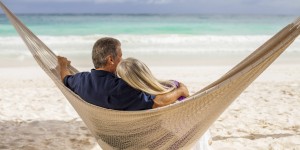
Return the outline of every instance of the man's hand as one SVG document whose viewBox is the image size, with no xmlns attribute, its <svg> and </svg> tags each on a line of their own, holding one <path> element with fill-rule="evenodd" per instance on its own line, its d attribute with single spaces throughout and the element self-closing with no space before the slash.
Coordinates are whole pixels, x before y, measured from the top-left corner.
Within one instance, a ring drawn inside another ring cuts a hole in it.
<svg viewBox="0 0 300 150">
<path fill-rule="evenodd" d="M 57 56 L 58 61 L 58 65 L 61 67 L 67 67 L 67 69 L 70 65 L 71 61 L 70 61 L 66 58 L 65 57 Z"/>
<path fill-rule="evenodd" d="M 61 77 L 62 82 L 67 75 L 71 75 L 70 70 L 69 72 L 69 68 L 71 61 L 70 61 L 66 58 L 65 57 L 57 56 L 59 69 Z"/>
</svg>

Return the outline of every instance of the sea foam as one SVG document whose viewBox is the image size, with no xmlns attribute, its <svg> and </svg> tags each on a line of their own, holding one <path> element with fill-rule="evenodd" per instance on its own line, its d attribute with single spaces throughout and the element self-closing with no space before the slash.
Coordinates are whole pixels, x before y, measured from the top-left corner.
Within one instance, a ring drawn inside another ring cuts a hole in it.
<svg viewBox="0 0 300 150">
<path fill-rule="evenodd" d="M 119 39 L 121 41 L 123 52 L 138 53 L 162 53 L 166 54 L 170 53 L 174 54 L 205 53 L 224 52 L 228 53 L 237 52 L 249 52 L 253 51 L 261 45 L 271 37 L 270 35 L 225 35 L 227 36 L 215 35 L 113 35 L 112 37 Z M 70 54 L 79 55 L 86 54 L 90 55 L 93 44 L 98 39 L 102 37 L 112 36 L 110 35 L 89 35 L 85 36 L 40 36 L 39 38 L 51 49 L 58 54 Z M 11 36 L 7 37 L 0 37 L 0 51 L 2 56 L 29 55 L 30 54 L 21 38 L 17 36 Z M 286 50 L 289 52 L 300 52 L 300 40 L 299 38 Z"/>
</svg>

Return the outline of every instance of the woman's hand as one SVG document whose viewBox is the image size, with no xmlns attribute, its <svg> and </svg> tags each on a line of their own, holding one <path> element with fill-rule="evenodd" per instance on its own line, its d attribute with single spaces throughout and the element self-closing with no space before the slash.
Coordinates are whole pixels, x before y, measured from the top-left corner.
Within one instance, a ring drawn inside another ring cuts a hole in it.
<svg viewBox="0 0 300 150">
<path fill-rule="evenodd" d="M 187 88 L 184 84 L 180 83 L 180 84 L 179 88 L 176 89 L 168 93 L 159 95 L 156 95 L 156 98 L 153 100 L 154 102 L 153 108 L 162 107 L 173 103 L 177 101 L 179 97 L 184 96 L 184 97 L 188 97 L 189 96 L 189 92 Z"/>
<path fill-rule="evenodd" d="M 181 96 L 188 97 L 189 97 L 189 92 L 187 87 L 182 83 L 180 83 L 179 89 L 181 90 L 182 94 Z"/>
</svg>

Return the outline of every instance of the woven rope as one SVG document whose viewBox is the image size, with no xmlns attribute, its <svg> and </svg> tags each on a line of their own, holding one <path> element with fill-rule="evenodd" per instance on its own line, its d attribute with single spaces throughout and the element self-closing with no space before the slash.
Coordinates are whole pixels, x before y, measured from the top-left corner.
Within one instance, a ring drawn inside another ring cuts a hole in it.
<svg viewBox="0 0 300 150">
<path fill-rule="evenodd" d="M 205 132 L 209 127 L 224 111 L 242 92 L 246 88 L 291 44 L 300 33 L 300 19 L 298 19 L 284 28 L 240 63 L 219 79 L 190 97 L 185 101 L 156 109 L 140 111 L 120 111 L 107 109 L 92 105 L 86 102 L 63 85 L 60 79 L 59 73 L 57 69 L 57 60 L 56 55 L 0 2 L 0 5 L 13 25 L 28 47 L 33 56 L 42 69 L 46 72 L 69 101 L 75 109 L 97 140 L 100 146 L 104 149 L 167 149 L 171 150 L 176 149 L 187 149 L 192 147 L 195 143 Z M 72 73 L 79 72 L 73 67 L 69 67 Z"/>
</svg>

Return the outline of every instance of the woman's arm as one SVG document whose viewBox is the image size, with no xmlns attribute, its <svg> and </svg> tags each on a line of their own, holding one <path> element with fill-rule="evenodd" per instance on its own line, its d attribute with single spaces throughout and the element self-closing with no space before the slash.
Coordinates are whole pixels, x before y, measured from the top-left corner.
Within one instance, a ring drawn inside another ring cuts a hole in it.
<svg viewBox="0 0 300 150">
<path fill-rule="evenodd" d="M 152 108 L 156 108 L 165 106 L 173 103 L 177 101 L 177 99 L 181 96 L 188 97 L 189 95 L 189 93 L 187 87 L 183 84 L 181 82 L 179 88 L 176 89 L 170 92 L 165 94 L 157 95 L 155 99 L 153 100 L 154 102 L 154 104 Z"/>
</svg>

